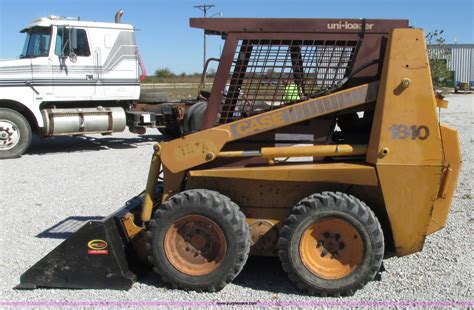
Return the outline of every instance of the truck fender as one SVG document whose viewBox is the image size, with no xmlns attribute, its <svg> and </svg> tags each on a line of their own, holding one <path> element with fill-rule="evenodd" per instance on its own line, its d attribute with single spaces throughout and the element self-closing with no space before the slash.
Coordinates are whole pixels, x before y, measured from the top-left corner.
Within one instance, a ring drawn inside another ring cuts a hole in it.
<svg viewBox="0 0 474 310">
<path fill-rule="evenodd" d="M 5 99 L 0 99 L 0 108 L 7 108 L 18 112 L 22 114 L 26 118 L 30 125 L 33 132 L 40 133 L 43 126 L 43 122 L 41 114 L 39 110 L 35 113 L 25 105 L 17 101 Z"/>
</svg>

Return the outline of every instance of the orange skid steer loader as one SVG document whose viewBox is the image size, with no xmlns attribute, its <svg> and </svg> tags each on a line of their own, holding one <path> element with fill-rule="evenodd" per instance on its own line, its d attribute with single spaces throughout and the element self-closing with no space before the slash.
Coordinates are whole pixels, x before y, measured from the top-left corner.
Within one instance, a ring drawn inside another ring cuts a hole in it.
<svg viewBox="0 0 474 310">
<path fill-rule="evenodd" d="M 202 291 L 218 291 L 237 276 L 244 266 L 249 255 L 278 256 L 284 269 L 295 284 L 309 293 L 325 296 L 351 295 L 378 274 L 384 257 L 408 255 L 422 250 L 426 236 L 444 227 L 460 170 L 460 149 L 456 130 L 438 122 L 437 108 L 447 108 L 447 102 L 435 95 L 432 84 L 426 44 L 422 30 L 409 28 L 407 20 L 271 19 L 197 19 L 190 20 L 191 26 L 222 37 L 225 43 L 211 91 L 200 91 L 200 101 L 186 111 L 184 120 L 187 131 L 179 138 L 155 145 L 145 191 L 127 202 L 125 206 L 101 221 L 90 221 L 22 275 L 18 288 L 48 287 L 129 289 L 136 279 L 137 270 L 149 264 L 171 287 Z"/>
</svg>

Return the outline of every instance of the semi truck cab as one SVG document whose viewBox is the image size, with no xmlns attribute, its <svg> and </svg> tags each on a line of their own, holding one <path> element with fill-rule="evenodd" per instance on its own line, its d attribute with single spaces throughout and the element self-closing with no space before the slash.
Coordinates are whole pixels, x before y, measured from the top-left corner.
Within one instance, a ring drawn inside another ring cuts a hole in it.
<svg viewBox="0 0 474 310">
<path fill-rule="evenodd" d="M 155 117 L 154 113 L 141 113 L 132 111 L 140 96 L 139 66 L 134 26 L 119 22 L 123 12 L 118 11 L 114 23 L 83 21 L 78 18 L 68 18 L 56 16 L 43 17 L 35 20 L 20 32 L 27 34 L 20 59 L 0 61 L 0 158 L 18 157 L 28 148 L 33 132 L 43 137 L 75 134 L 95 133 L 106 134 L 124 130 L 127 124 L 134 133 L 145 127 L 156 127 Z"/>
</svg>

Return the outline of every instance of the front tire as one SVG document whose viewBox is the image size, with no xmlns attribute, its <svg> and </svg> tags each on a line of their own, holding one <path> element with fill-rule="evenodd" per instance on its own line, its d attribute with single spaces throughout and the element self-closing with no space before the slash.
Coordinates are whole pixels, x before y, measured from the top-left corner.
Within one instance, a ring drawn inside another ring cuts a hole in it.
<svg viewBox="0 0 474 310">
<path fill-rule="evenodd" d="M 13 110 L 5 108 L 0 108 L 0 159 L 15 158 L 21 156 L 26 151 L 30 144 L 32 136 L 32 132 L 29 123 L 23 115 Z"/>
<path fill-rule="evenodd" d="M 155 266 L 154 271 L 162 276 L 162 280 L 174 288 L 181 288 L 186 290 L 207 291 L 213 292 L 221 289 L 238 275 L 242 269 L 248 257 L 250 246 L 250 237 L 249 228 L 239 207 L 227 197 L 214 191 L 202 189 L 195 189 L 182 192 L 173 196 L 156 210 L 152 219 L 149 224 L 149 228 L 146 234 L 146 245 L 149 261 Z"/>
<path fill-rule="evenodd" d="M 370 208 L 364 203 L 355 197 L 344 193 L 325 192 L 320 194 L 314 194 L 300 201 L 292 210 L 290 215 L 281 229 L 279 243 L 279 254 L 283 268 L 288 274 L 290 279 L 301 289 L 306 290 L 310 295 L 330 296 L 351 295 L 375 277 L 382 263 L 384 251 L 384 242 L 383 233 L 379 222 Z"/>
</svg>

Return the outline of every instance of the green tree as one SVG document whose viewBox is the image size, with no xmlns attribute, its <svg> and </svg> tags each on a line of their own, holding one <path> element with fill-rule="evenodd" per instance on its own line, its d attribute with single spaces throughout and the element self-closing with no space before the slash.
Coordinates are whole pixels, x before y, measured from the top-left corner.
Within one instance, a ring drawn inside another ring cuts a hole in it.
<svg viewBox="0 0 474 310">
<path fill-rule="evenodd" d="M 176 76 L 169 68 L 158 68 L 155 72 L 155 76 L 158 78 L 172 78 Z"/>
<path fill-rule="evenodd" d="M 434 30 L 433 32 L 429 32 L 426 36 L 427 43 L 433 47 L 432 49 L 428 49 L 429 59 L 430 65 L 433 84 L 434 86 L 439 87 L 446 86 L 448 80 L 452 77 L 452 73 L 448 68 L 447 63 L 450 59 L 451 55 L 451 51 L 444 47 L 445 40 L 442 35 L 444 31 L 442 30 Z"/>
</svg>

